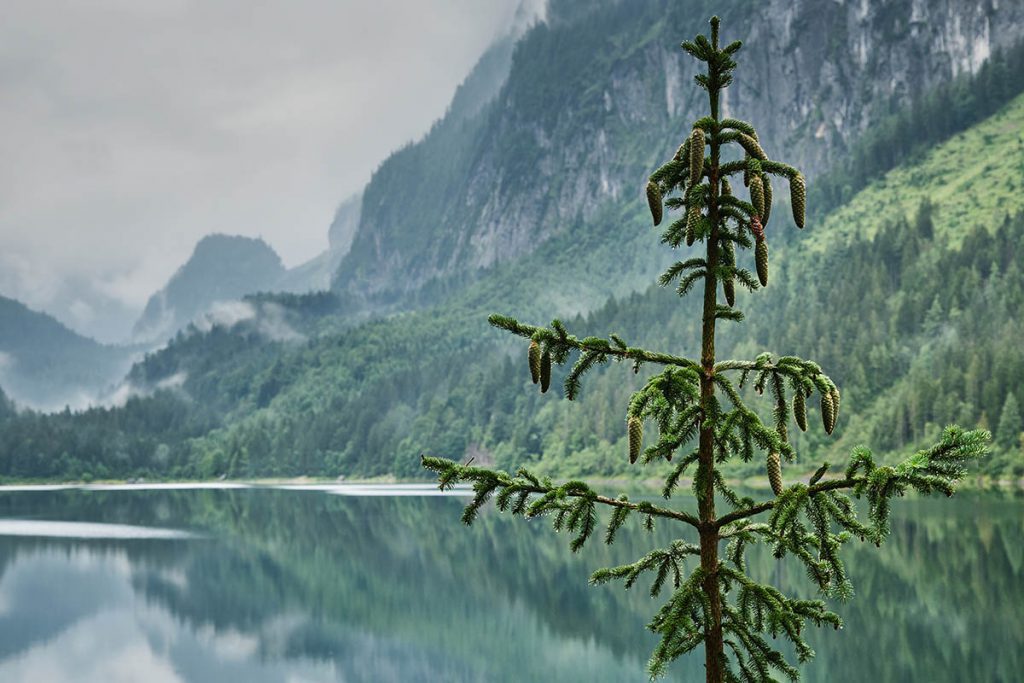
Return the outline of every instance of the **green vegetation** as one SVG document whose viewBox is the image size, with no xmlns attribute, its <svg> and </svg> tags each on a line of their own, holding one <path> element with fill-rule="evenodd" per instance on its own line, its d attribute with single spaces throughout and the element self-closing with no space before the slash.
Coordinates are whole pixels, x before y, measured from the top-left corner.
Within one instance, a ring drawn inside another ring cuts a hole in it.
<svg viewBox="0 0 1024 683">
<path fill-rule="evenodd" d="M 662 222 L 664 209 L 682 209 L 683 217 L 665 227 L 661 240 L 673 248 L 699 243 L 698 256 L 672 264 L 659 280 L 682 296 L 703 284 L 699 360 L 630 346 L 620 336 L 577 338 L 557 319 L 548 327 L 535 327 L 495 314 L 490 324 L 527 339 L 530 376 L 544 394 L 549 389 L 552 367 L 576 359 L 563 381 L 567 400 L 578 397 L 585 373 L 610 361 L 630 363 L 636 373 L 644 365 L 663 367 L 631 396 L 626 413 L 629 464 L 641 457 L 645 421 L 655 423 L 659 435 L 643 452 L 643 464 L 664 460 L 672 463 L 662 491 L 667 504 L 602 495 L 577 478 L 560 485 L 520 467 L 515 474 L 426 455 L 422 465 L 438 474 L 441 489 L 471 481 L 475 496 L 461 515 L 471 525 L 493 497 L 499 510 L 526 517 L 552 516 L 554 529 L 572 534 L 571 549 L 578 552 L 598 528 L 598 507 L 611 508 L 604 543 L 609 544 L 633 512 L 649 526 L 657 521 L 688 525 L 687 535 L 628 564 L 593 572 L 591 583 L 623 580 L 627 589 L 641 577 L 652 577 L 652 599 L 671 581 L 671 595 L 647 626 L 661 638 L 647 666 L 652 678 L 663 676 L 671 662 L 703 645 L 708 683 L 772 681 L 773 671 L 798 681 L 800 673 L 777 648 L 779 639 L 789 640 L 801 664 L 815 654 L 802 636 L 805 624 L 841 626 L 840 616 L 828 610 L 824 601 L 789 598 L 773 585 L 757 581 L 747 568 L 747 548 L 764 543 L 778 560 L 790 555 L 801 563 L 822 596 L 848 600 L 854 592 L 839 550 L 856 536 L 879 545 L 889 534 L 890 499 L 910 491 L 951 495 L 972 462 L 985 454 L 989 433 L 947 426 L 939 442 L 892 466 L 879 466 L 867 447 L 855 447 L 841 476 L 824 479 L 830 463 L 826 460 L 808 481 L 783 485 L 781 463 L 797 459 L 788 435 L 791 421 L 802 431 L 808 431 L 806 402 L 817 393 L 824 432 L 832 434 L 841 408 L 838 388 L 816 363 L 789 355 L 760 354 L 753 360 L 717 360 L 717 325 L 744 320 L 734 301 L 737 285 L 753 292 L 769 283 L 769 261 L 766 232 L 772 207 L 772 178 L 788 180 L 794 223 L 804 228 L 806 195 L 804 178 L 796 169 L 767 158 L 750 123 L 720 117 L 720 93 L 730 84 L 740 41 L 719 48 L 719 18 L 713 17 L 710 40 L 702 35 L 681 47 L 708 67 L 695 80 L 709 95 L 710 115 L 698 120 L 674 157 L 650 177 L 646 193 L 655 226 Z M 760 502 L 740 494 L 726 482 L 719 465 L 734 458 L 749 463 L 761 456 L 774 497 Z M 771 421 L 764 421 L 741 392 L 748 380 L 758 395 L 767 392 L 774 405 Z M 671 498 L 691 467 L 696 511 L 681 509 Z M 753 249 L 757 277 L 737 264 L 744 249 Z M 868 523 L 859 521 L 856 506 L 844 489 L 867 501 Z M 733 195 L 729 184 L 740 179 L 749 187 L 749 203 Z M 730 143 L 742 147 L 742 161 L 727 161 L 721 153 Z M 1015 403 L 1006 412 L 1010 431 L 1021 427 Z M 685 563 L 694 557 L 700 565 L 689 572 Z M 926 212 L 918 226 L 923 232 L 930 219 Z M 729 511 L 715 511 L 718 496 Z M 719 554 L 723 540 L 729 543 L 722 560 Z M 718 303 L 720 285 L 727 304 Z"/>
</svg>

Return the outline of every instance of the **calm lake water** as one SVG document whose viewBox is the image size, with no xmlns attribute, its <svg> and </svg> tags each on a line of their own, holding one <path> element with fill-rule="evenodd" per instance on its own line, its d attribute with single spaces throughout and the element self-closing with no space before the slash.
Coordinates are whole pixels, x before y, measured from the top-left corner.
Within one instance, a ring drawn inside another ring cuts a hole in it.
<svg viewBox="0 0 1024 683">
<path fill-rule="evenodd" d="M 586 580 L 593 568 L 631 560 L 672 536 L 667 526 L 649 533 L 632 526 L 611 549 L 595 541 L 578 556 L 543 521 L 527 522 L 488 512 L 470 529 L 458 522 L 462 499 L 446 497 L 336 495 L 320 490 L 206 490 L 0 491 L 0 681 L 641 681 L 654 637 L 642 628 L 659 605 L 640 584 L 628 593 L 617 586 L 590 587 Z M 954 499 L 898 501 L 891 540 L 880 549 L 861 546 L 848 555 L 858 597 L 837 609 L 847 622 L 843 631 L 811 630 L 809 639 L 819 656 L 803 669 L 806 681 L 1021 681 L 1024 673 L 1024 500 L 964 493 Z M 756 569 L 786 588 L 810 595 L 802 570 L 761 557 Z M 667 680 L 702 681 L 702 658 L 677 662 Z"/>
</svg>

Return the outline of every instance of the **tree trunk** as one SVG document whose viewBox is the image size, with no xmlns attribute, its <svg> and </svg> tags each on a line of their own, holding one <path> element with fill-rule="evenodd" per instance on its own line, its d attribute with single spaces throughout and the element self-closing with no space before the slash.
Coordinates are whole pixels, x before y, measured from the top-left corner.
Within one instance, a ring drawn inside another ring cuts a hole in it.
<svg viewBox="0 0 1024 683">
<path fill-rule="evenodd" d="M 704 635 L 706 678 L 707 683 L 723 683 L 724 646 L 722 628 L 722 601 L 718 578 L 718 530 L 715 524 L 714 479 L 714 428 L 704 420 L 701 425 L 699 436 L 699 476 L 701 484 L 699 495 L 701 568 L 707 573 L 702 586 L 710 603 L 710 609 Z M 701 362 L 703 370 L 701 381 L 701 405 L 705 417 L 714 397 L 715 331 L 717 296 L 717 281 L 719 218 L 717 203 L 719 196 L 719 145 L 713 135 L 711 141 L 710 167 L 708 173 L 711 188 L 708 212 L 711 229 L 706 241 L 707 265 L 703 305 Z M 717 122 L 719 117 L 717 75 L 712 68 L 709 92 L 712 118 Z M 714 48 L 718 48 L 717 25 L 713 25 L 712 35 Z"/>
</svg>

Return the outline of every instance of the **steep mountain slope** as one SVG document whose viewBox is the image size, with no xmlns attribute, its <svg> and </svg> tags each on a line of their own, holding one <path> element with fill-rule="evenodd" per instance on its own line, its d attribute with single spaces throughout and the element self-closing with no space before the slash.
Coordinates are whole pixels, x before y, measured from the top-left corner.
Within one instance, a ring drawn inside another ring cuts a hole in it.
<svg viewBox="0 0 1024 683">
<path fill-rule="evenodd" d="M 286 272 L 278 255 L 262 240 L 239 236 L 211 235 L 200 240 L 190 258 L 174 275 L 163 289 L 152 296 L 133 331 L 133 337 L 139 342 L 161 342 L 210 309 L 216 303 L 239 299 L 246 294 L 275 289 Z"/>
<path fill-rule="evenodd" d="M 80 409 L 95 401 L 124 375 L 131 363 L 133 349 L 105 346 L 75 333 L 47 314 L 32 310 L 15 300 L 0 296 L 0 384 L 14 400 L 25 406 L 43 409 L 60 409 L 67 405 Z"/>
<path fill-rule="evenodd" d="M 425 140 L 394 155 L 380 167 L 367 188 L 359 231 L 336 277 L 336 288 L 387 304 L 429 291 L 475 280 L 479 270 L 516 259 L 551 238 L 595 220 L 609 205 L 633 198 L 652 162 L 670 155 L 675 133 L 692 121 L 700 95 L 692 86 L 693 65 L 677 55 L 678 37 L 693 35 L 707 18 L 701 2 L 589 3 L 551 2 L 548 23 L 528 32 L 516 47 L 508 82 L 492 104 L 470 119 L 442 121 Z M 1024 10 L 1023 4 L 895 1 L 882 3 L 784 2 L 777 0 L 756 5 L 730 1 L 717 8 L 730 34 L 746 42 L 745 62 L 725 103 L 726 112 L 744 112 L 768 140 L 791 151 L 792 161 L 812 176 L 822 171 L 883 115 L 957 75 L 975 71 L 992 52 L 1021 40 Z"/>
</svg>

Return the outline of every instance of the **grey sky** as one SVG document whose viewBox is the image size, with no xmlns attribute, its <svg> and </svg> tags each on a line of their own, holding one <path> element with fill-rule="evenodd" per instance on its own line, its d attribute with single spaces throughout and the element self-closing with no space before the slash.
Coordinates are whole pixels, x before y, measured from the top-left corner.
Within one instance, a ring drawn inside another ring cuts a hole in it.
<svg viewBox="0 0 1024 683">
<path fill-rule="evenodd" d="M 81 286 L 128 308 L 140 307 L 188 256 L 195 242 L 205 233 L 222 232 L 264 237 L 291 266 L 323 250 L 332 212 L 339 201 L 360 188 L 387 153 L 421 134 L 443 113 L 455 88 L 490 42 L 510 24 L 519 0 L 383 0 L 360 2 L 313 0 L 262 2 L 255 0 L 5 0 L 0 32 L 0 294 L 17 297 L 36 307 L 70 310 L 87 330 L 90 304 L 85 293 L 77 314 L 68 293 Z"/>
</svg>

